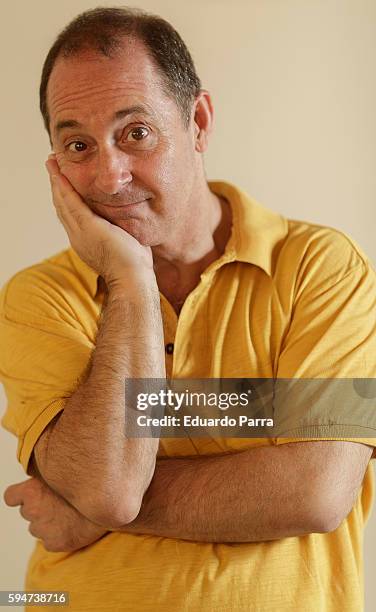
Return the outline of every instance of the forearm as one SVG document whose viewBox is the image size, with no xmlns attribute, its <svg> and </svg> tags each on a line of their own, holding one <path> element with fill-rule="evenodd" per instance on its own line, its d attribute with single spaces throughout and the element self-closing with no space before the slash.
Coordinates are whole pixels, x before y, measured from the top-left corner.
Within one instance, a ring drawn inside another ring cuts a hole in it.
<svg viewBox="0 0 376 612">
<path fill-rule="evenodd" d="M 163 330 L 157 284 L 140 282 L 124 289 L 119 287 L 109 291 L 103 309 L 94 352 L 84 380 L 66 403 L 64 410 L 50 432 L 43 462 L 43 476 L 48 484 L 89 518 L 98 519 L 99 506 L 98 499 L 108 500 L 108 507 L 117 506 L 115 499 L 121 489 L 128 506 L 140 502 L 153 474 L 158 443 L 157 438 L 126 438 L 127 420 L 134 411 L 126 405 L 125 378 L 165 378 Z M 123 514 L 120 507 L 119 518 Z"/>
<path fill-rule="evenodd" d="M 207 542 L 252 542 L 278 539 L 284 537 L 304 535 L 316 530 L 307 502 L 309 485 L 314 487 L 315 475 L 305 484 L 296 476 L 299 469 L 289 457 L 291 449 L 284 447 L 260 447 L 233 454 L 206 457 L 158 459 L 152 481 L 144 496 L 140 512 L 135 521 L 121 528 L 124 532 L 151 534 L 168 537 Z"/>
</svg>

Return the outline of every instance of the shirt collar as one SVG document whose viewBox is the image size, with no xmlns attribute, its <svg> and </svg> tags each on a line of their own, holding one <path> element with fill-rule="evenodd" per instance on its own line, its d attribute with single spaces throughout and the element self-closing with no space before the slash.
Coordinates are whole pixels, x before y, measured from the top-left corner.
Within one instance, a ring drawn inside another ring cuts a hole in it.
<svg viewBox="0 0 376 612">
<path fill-rule="evenodd" d="M 273 256 L 276 245 L 287 235 L 287 220 L 279 214 L 267 209 L 236 186 L 228 182 L 220 181 L 208 181 L 209 188 L 214 193 L 225 198 L 230 204 L 232 212 L 232 231 L 224 253 L 219 259 L 212 263 L 202 276 L 217 269 L 226 263 L 233 261 L 240 261 L 255 265 L 264 270 L 268 275 L 272 275 L 273 265 Z M 74 267 L 93 298 L 101 287 L 101 277 L 87 264 L 79 256 L 72 247 L 68 250 Z"/>
<path fill-rule="evenodd" d="M 268 275 L 272 275 L 273 269 L 273 258 L 275 254 L 275 247 L 288 233 L 288 223 L 286 219 L 277 213 L 267 209 L 236 186 L 228 182 L 218 181 L 209 181 L 209 186 L 212 192 L 227 199 L 231 206 L 232 214 L 232 232 L 222 257 L 212 264 L 219 266 L 228 261 L 240 261 L 255 265 L 264 270 Z"/>
</svg>

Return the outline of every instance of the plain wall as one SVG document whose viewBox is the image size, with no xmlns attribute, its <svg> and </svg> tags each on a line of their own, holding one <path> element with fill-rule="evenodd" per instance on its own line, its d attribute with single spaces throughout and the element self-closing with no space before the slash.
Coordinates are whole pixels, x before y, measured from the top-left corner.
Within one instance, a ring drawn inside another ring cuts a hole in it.
<svg viewBox="0 0 376 612">
<path fill-rule="evenodd" d="M 160 14 L 175 26 L 190 48 L 204 87 L 212 93 L 216 114 L 215 130 L 206 158 L 207 178 L 233 181 L 266 206 L 293 218 L 304 219 L 336 227 L 350 234 L 374 262 L 376 254 L 375 240 L 376 152 L 376 2 L 372 0 L 193 0 L 186 2 L 156 0 L 133 4 Z M 97 4 L 85 0 L 2 2 L 1 48 L 2 110 L 0 239 L 0 285 L 17 271 L 68 246 L 65 232 L 59 223 L 52 205 L 44 162 L 49 152 L 49 145 L 38 110 L 38 90 L 41 67 L 46 53 L 57 32 L 76 14 Z M 33 541 L 17 511 L 0 503 L 1 539 L 0 590 L 22 589 L 25 566 Z M 25 477 L 16 460 L 16 443 L 9 433 L 0 430 L 0 489 Z M 376 564 L 376 519 L 372 516 L 365 533 L 366 611 L 376 608 L 376 585 L 372 577 Z M 1 390 L 0 413 L 4 412 L 6 400 Z M 102 6 L 119 5 L 123 3 L 101 1 Z"/>
</svg>

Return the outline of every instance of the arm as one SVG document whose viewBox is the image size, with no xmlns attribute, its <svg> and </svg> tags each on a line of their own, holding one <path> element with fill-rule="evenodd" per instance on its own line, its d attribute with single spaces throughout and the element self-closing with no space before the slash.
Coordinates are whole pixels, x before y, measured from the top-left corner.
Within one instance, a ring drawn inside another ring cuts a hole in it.
<svg viewBox="0 0 376 612">
<path fill-rule="evenodd" d="M 261 447 L 233 455 L 176 459 L 159 459 L 152 482 L 144 498 L 140 514 L 133 522 L 116 530 L 131 533 L 145 533 L 198 541 L 229 542 L 247 542 L 264 541 L 316 532 L 326 532 L 334 530 L 352 507 L 365 471 L 372 449 L 362 444 L 334 442 L 316 442 L 312 443 L 297 443 L 276 447 Z M 39 477 L 7 488 L 4 498 L 9 506 L 22 505 L 22 516 L 30 521 L 29 532 L 41 539 L 47 550 L 71 552 L 95 542 L 105 534 L 105 530 L 80 514 L 62 498 L 48 488 Z M 210 485 L 205 487 L 204 475 Z M 226 480 L 225 474 L 230 474 L 230 479 Z"/>
<path fill-rule="evenodd" d="M 56 176 L 53 182 L 54 202 L 59 216 L 66 228 L 72 245 L 81 257 L 102 275 L 108 288 L 108 294 L 104 306 L 95 348 L 86 377 L 67 401 L 64 410 L 39 438 L 34 450 L 37 467 L 47 484 L 83 514 L 95 522 L 108 526 L 116 526 L 132 520 L 138 513 L 143 494 L 152 477 L 158 445 L 157 438 L 126 438 L 123 432 L 131 409 L 126 405 L 124 380 L 128 378 L 165 378 L 165 364 L 162 322 L 158 287 L 153 269 L 151 252 L 123 230 L 92 213 L 58 170 L 57 163 L 51 160 L 49 164 Z"/>
<path fill-rule="evenodd" d="M 4 502 L 10 506 L 20 506 L 20 514 L 29 524 L 29 533 L 42 541 L 46 550 L 50 552 L 73 552 L 97 541 L 108 532 L 104 527 L 96 524 L 85 517 L 45 483 L 41 477 L 33 461 L 29 465 L 29 472 L 33 477 L 18 484 L 10 485 L 4 493 Z"/>
<path fill-rule="evenodd" d="M 159 308 L 159 298 L 145 284 L 142 296 L 134 292 L 133 299 L 129 297 L 129 285 L 126 291 L 110 291 L 103 312 L 91 365 L 87 377 L 68 400 L 62 413 L 47 428 L 36 444 L 34 454 L 39 471 L 46 482 L 84 515 L 96 522 L 115 526 L 133 519 L 138 513 L 143 493 L 148 486 L 153 473 L 159 439 L 125 438 L 124 429 L 127 419 L 126 414 L 124 378 L 164 377 L 164 353 Z M 118 498 L 122 490 L 122 499 Z"/>
<path fill-rule="evenodd" d="M 229 455 L 209 457 L 169 459 L 158 459 L 153 479 L 144 497 L 140 513 L 134 521 L 120 529 L 125 532 L 151 534 L 168 537 L 211 542 L 250 542 L 272 540 L 292 536 L 299 536 L 314 532 L 327 532 L 336 529 L 349 512 L 354 504 L 372 453 L 372 448 L 363 444 L 335 441 L 314 441 L 259 447 Z"/>
</svg>

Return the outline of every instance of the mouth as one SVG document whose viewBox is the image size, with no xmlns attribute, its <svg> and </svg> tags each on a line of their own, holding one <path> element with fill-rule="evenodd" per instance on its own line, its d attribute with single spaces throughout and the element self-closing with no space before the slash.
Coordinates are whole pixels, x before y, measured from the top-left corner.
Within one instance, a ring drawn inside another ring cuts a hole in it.
<svg viewBox="0 0 376 612">
<path fill-rule="evenodd" d="M 103 207 L 108 208 L 117 209 L 130 207 L 145 203 L 146 202 L 150 200 L 152 198 L 148 198 L 143 200 L 134 202 L 123 203 L 115 205 L 106 204 L 102 204 Z"/>
</svg>

